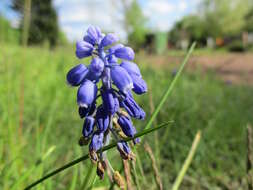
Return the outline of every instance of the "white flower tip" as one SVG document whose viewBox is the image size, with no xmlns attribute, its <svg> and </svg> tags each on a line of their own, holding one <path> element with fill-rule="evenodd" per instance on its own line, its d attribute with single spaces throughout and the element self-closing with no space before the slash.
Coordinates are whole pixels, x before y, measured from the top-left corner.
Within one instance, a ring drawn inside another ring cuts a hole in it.
<svg viewBox="0 0 253 190">
<path fill-rule="evenodd" d="M 83 103 L 79 102 L 78 101 L 78 105 L 81 107 L 88 108 L 88 104 Z"/>
<path fill-rule="evenodd" d="M 70 87 L 73 87 L 73 85 L 72 85 L 67 81 L 69 80 L 66 80 L 66 84 Z"/>
<path fill-rule="evenodd" d="M 127 84 L 123 90 L 124 93 L 126 93 L 130 90 L 132 90 L 134 86 L 133 87 L 133 83 L 129 83 L 128 86 Z"/>
</svg>

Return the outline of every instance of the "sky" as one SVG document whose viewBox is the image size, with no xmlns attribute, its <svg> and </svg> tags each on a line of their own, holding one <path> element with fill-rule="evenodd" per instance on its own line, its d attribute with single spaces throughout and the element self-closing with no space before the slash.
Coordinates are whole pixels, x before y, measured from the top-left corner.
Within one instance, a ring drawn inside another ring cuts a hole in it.
<svg viewBox="0 0 253 190">
<path fill-rule="evenodd" d="M 89 25 L 96 25 L 109 32 L 114 32 L 118 34 L 122 40 L 126 40 L 126 33 L 124 30 L 123 20 L 124 18 L 122 2 L 121 0 L 53 0 L 53 4 L 58 14 L 59 23 L 61 30 L 65 32 L 69 40 L 73 41 L 82 38 Z M 197 11 L 197 7 L 201 0 L 137 0 L 142 10 L 144 15 L 147 19 L 146 25 L 150 30 L 159 31 L 168 31 L 176 21 L 186 15 Z M 5 16 L 12 24 L 12 26 L 18 26 L 20 16 L 9 8 L 11 0 L 0 0 L 0 14 Z M 128 4 L 132 0 L 125 0 Z"/>
</svg>

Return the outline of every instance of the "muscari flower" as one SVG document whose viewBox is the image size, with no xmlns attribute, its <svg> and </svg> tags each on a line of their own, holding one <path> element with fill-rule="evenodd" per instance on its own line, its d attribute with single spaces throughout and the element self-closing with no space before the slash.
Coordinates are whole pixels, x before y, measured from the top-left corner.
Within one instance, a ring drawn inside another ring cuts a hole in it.
<svg viewBox="0 0 253 190">
<path fill-rule="evenodd" d="M 76 43 L 76 55 L 79 59 L 91 57 L 90 65 L 80 64 L 71 69 L 66 76 L 68 84 L 72 86 L 79 86 L 77 93 L 77 102 L 79 106 L 78 110 L 80 117 L 84 119 L 81 139 L 79 140 L 80 145 L 85 145 L 89 142 L 90 159 L 95 162 L 102 163 L 104 159 L 103 154 L 95 153 L 104 146 L 108 144 L 111 137 L 114 137 L 117 142 L 117 148 L 120 154 L 123 159 L 131 159 L 131 150 L 127 142 L 122 139 L 122 135 L 130 137 L 134 137 L 137 131 L 133 124 L 131 118 L 140 119 L 145 119 L 145 112 L 135 101 L 131 91 L 139 95 L 147 92 L 147 85 L 142 76 L 138 65 L 133 62 L 135 54 L 132 49 L 121 44 L 116 44 L 119 38 L 114 34 L 110 33 L 105 36 L 98 27 L 90 26 L 82 40 Z M 98 164 L 99 174 L 101 178 L 103 177 L 104 167 Z M 102 99 L 102 104 L 97 106 L 98 98 Z M 133 140 L 134 144 L 139 143 L 139 138 Z M 98 89 L 98 83 L 100 87 Z M 114 135 L 109 135 L 111 133 Z"/>
<path fill-rule="evenodd" d="M 84 79 L 85 77 L 88 73 L 88 69 L 85 65 L 81 64 L 80 64 L 76 66 L 71 69 L 67 74 L 67 83 L 72 86 L 79 86 Z"/>
<path fill-rule="evenodd" d="M 124 93 L 126 93 L 133 88 L 133 82 L 130 76 L 125 69 L 119 66 L 113 66 L 111 69 L 111 77 L 113 82 L 117 87 L 118 89 Z"/>
<path fill-rule="evenodd" d="M 101 93 L 102 98 L 103 102 L 103 104 L 105 111 L 111 115 L 112 115 L 118 111 L 119 107 L 119 103 L 118 99 L 112 89 L 108 90 L 102 90 Z"/>
<path fill-rule="evenodd" d="M 94 127 L 95 121 L 95 119 L 93 117 L 89 116 L 87 117 L 86 117 L 84 122 L 83 127 L 82 133 L 84 137 L 90 137 L 88 136 L 92 135 Z"/>
<path fill-rule="evenodd" d="M 142 79 L 142 76 L 138 67 L 135 63 L 128 61 L 124 61 L 119 65 L 122 67 L 127 71 L 131 78 L 133 82 L 133 91 L 137 94 L 142 94 L 146 92 L 147 92 L 147 86 L 146 82 Z"/>
<path fill-rule="evenodd" d="M 125 96 L 123 93 L 122 97 L 123 97 L 120 101 L 120 107 L 124 108 L 130 116 L 135 118 L 138 119 L 143 120 L 145 117 L 145 113 L 143 109 L 136 103 L 131 93 L 132 92 L 128 92 Z"/>
<path fill-rule="evenodd" d="M 84 107 L 88 108 L 92 103 L 96 97 L 97 91 L 97 86 L 93 82 L 89 80 L 85 80 L 81 85 L 78 90 L 77 95 L 77 102 L 80 107 Z"/>
</svg>

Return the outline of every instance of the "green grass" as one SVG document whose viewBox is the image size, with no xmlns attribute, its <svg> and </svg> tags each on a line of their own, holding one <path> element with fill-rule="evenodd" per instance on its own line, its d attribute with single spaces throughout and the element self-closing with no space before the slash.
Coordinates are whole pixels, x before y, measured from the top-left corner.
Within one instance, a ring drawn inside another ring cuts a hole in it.
<svg viewBox="0 0 253 190">
<path fill-rule="evenodd" d="M 17 46 L 1 45 L 0 70 L 0 189 L 6 190 L 12 188 L 21 189 L 50 171 L 86 153 L 88 148 L 80 148 L 77 144 L 82 128 L 82 121 L 78 116 L 76 101 L 76 89 L 68 87 L 65 82 L 66 71 L 79 62 L 74 56 L 74 51 L 69 49 L 60 49 L 52 51 L 38 48 L 29 48 L 25 50 Z M 175 120 L 173 125 L 158 132 L 160 152 L 160 172 L 165 189 L 170 189 L 184 161 L 197 130 L 202 129 L 202 139 L 186 177 L 182 184 L 181 189 L 201 189 L 205 187 L 210 189 L 230 187 L 236 189 L 245 188 L 245 159 L 246 155 L 245 138 L 246 123 L 253 123 L 252 115 L 253 111 L 252 87 L 228 85 L 218 80 L 211 74 L 183 73 L 170 96 L 158 115 L 157 124 L 171 120 Z M 85 181 L 86 174 L 89 172 L 90 162 L 86 161 L 44 182 L 34 189 L 80 189 Z M 144 60 L 139 60 L 143 75 L 152 91 L 154 104 L 158 105 L 173 77 L 169 68 L 152 68 L 146 64 Z M 142 189 L 149 187 L 155 189 L 156 185 L 153 179 L 152 168 L 142 146 L 137 148 L 146 178 L 145 184 L 137 166 L 136 170 Z M 21 134 L 19 129 L 20 69 L 23 65 L 25 71 L 24 98 L 24 125 Z M 149 94 L 140 97 L 136 96 L 137 100 L 147 113 L 146 122 L 134 121 L 138 130 L 142 130 L 150 117 Z M 115 151 L 109 151 L 109 158 L 115 170 L 121 170 L 119 154 Z M 104 181 L 96 180 L 93 187 L 109 187 L 109 181 L 107 176 Z M 154 133 L 145 138 L 151 146 L 155 146 L 153 142 Z M 94 177 L 90 176 L 88 187 L 93 181 Z"/>
</svg>

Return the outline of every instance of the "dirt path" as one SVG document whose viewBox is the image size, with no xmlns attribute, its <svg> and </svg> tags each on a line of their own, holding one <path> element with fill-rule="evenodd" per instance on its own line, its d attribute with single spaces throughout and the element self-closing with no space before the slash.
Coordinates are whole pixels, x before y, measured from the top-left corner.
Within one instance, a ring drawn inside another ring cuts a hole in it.
<svg viewBox="0 0 253 190">
<path fill-rule="evenodd" d="M 221 54 L 207 55 L 195 56 L 191 57 L 187 68 L 193 69 L 200 66 L 204 71 L 211 69 L 215 71 L 221 78 L 228 82 L 237 83 L 241 83 L 253 85 L 253 53 L 238 54 L 234 53 L 230 53 L 226 54 Z M 182 61 L 183 57 L 169 56 L 146 56 L 145 59 L 152 64 L 155 64 L 155 66 L 159 66 L 167 65 L 170 63 L 174 63 L 178 64 Z"/>
</svg>

